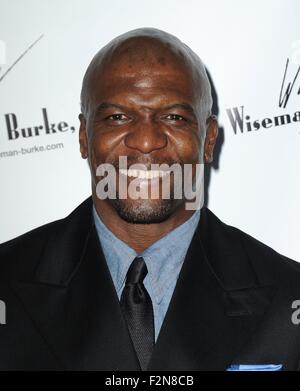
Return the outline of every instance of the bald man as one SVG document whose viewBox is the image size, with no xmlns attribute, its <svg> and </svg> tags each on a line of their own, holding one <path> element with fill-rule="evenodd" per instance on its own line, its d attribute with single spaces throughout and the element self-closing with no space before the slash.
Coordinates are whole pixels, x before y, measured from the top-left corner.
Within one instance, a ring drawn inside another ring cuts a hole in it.
<svg viewBox="0 0 300 391">
<path fill-rule="evenodd" d="M 0 370 L 106 370 L 155 371 L 252 370 L 263 371 L 298 370 L 300 361 L 298 313 L 300 294 L 300 266 L 239 230 L 223 223 L 203 204 L 203 165 L 211 163 L 218 132 L 217 118 L 211 113 L 212 104 L 211 89 L 203 63 L 191 49 L 174 36 L 156 29 L 144 28 L 131 31 L 112 40 L 95 55 L 87 69 L 82 83 L 79 140 L 82 159 L 87 159 L 91 174 L 91 196 L 67 217 L 38 228 L 0 246 L 0 296 L 3 316 L 0 328 Z"/>
</svg>

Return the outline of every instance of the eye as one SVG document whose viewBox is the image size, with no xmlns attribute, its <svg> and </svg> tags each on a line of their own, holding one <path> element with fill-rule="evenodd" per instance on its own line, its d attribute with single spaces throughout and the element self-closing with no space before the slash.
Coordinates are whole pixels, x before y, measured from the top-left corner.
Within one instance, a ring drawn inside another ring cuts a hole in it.
<svg viewBox="0 0 300 391">
<path fill-rule="evenodd" d="M 173 121 L 186 121 L 186 120 L 183 116 L 176 114 L 170 114 L 166 116 L 166 119 Z"/>
<path fill-rule="evenodd" d="M 123 114 L 117 113 L 118 114 L 113 114 L 105 118 L 106 120 L 119 121 L 123 121 L 127 119 L 127 116 Z"/>
</svg>

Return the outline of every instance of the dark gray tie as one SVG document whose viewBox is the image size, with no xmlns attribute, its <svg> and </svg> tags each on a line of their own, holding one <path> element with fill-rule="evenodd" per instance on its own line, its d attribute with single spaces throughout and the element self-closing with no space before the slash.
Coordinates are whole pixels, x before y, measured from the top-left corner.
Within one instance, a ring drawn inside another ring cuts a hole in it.
<svg viewBox="0 0 300 391">
<path fill-rule="evenodd" d="M 141 369 L 146 370 L 153 350 L 155 341 L 154 328 L 154 319 L 152 303 L 151 299 L 143 283 L 143 281 L 148 272 L 146 264 L 142 257 L 136 257 L 128 269 L 125 286 L 122 293 L 120 301 L 121 307 L 125 318 L 127 322 L 128 327 L 133 344 L 140 363 Z"/>
</svg>

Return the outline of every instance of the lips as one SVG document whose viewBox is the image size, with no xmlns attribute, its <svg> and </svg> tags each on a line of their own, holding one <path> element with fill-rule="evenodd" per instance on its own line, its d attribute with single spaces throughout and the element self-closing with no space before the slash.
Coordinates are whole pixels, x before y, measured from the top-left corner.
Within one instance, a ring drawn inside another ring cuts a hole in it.
<svg viewBox="0 0 300 391">
<path fill-rule="evenodd" d="M 125 179 L 127 185 L 134 181 L 134 187 L 139 191 L 147 191 L 148 196 L 150 187 L 156 194 L 161 187 L 160 182 L 164 180 L 168 175 L 172 171 L 155 170 L 151 170 L 129 169 L 119 169 L 119 176 Z M 118 186 L 122 186 L 121 182 Z M 123 184 L 124 186 L 124 181 Z"/>
</svg>

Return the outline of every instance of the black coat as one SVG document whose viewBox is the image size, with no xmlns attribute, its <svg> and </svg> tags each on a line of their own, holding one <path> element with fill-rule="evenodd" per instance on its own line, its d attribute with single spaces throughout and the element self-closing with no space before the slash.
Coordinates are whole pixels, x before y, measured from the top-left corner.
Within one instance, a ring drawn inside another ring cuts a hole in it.
<svg viewBox="0 0 300 391">
<path fill-rule="evenodd" d="M 0 325 L 0 370 L 48 370 L 140 370 L 127 328 L 122 316 L 118 298 L 98 239 L 92 216 L 92 199 L 88 198 L 67 217 L 38 228 L 15 239 L 0 245 L 0 299 L 6 303 L 6 324 Z M 149 370 L 224 370 L 233 364 L 283 364 L 283 370 L 298 370 L 300 357 L 300 327 L 292 323 L 292 302 L 300 298 L 300 265 L 276 252 L 239 230 L 222 223 L 208 208 L 203 207 L 200 220 L 183 265 L 149 365 Z"/>
</svg>

